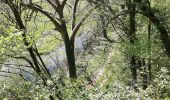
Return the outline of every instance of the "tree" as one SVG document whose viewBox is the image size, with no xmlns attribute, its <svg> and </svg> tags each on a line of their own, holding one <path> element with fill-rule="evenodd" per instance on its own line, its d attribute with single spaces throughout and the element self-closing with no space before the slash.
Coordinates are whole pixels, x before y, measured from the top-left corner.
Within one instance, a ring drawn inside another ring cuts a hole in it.
<svg viewBox="0 0 170 100">
<path fill-rule="evenodd" d="M 129 36 L 128 34 L 129 41 L 132 46 L 135 45 L 136 41 L 136 20 L 135 22 L 136 18 L 136 5 L 134 1 L 132 0 L 128 0 L 127 3 L 127 7 L 129 11 Z M 131 56 L 130 54 L 130 66 L 132 74 L 133 79 L 132 86 L 133 84 L 134 88 L 137 83 L 137 63 L 136 65 L 137 60 L 136 56 L 132 54 Z"/>
<path fill-rule="evenodd" d="M 59 32 L 61 34 L 62 38 L 64 41 L 66 53 L 68 65 L 70 78 L 76 79 L 75 78 L 77 77 L 76 72 L 75 56 L 74 53 L 74 45 L 75 37 L 78 32 L 80 28 L 83 24 L 84 21 L 89 17 L 93 10 L 97 8 L 97 6 L 89 10 L 80 21 L 79 21 L 76 26 L 77 17 L 79 16 L 76 16 L 77 11 L 77 7 L 80 1 L 79 0 L 75 0 L 74 2 L 74 6 L 72 7 L 71 8 L 72 12 L 71 16 L 72 18 L 71 31 L 69 34 L 68 29 L 68 24 L 66 19 L 64 15 L 65 15 L 65 11 L 64 10 L 67 5 L 68 1 L 69 0 L 63 0 L 61 3 L 59 0 L 51 1 L 53 0 L 41 1 L 48 4 L 53 8 L 57 15 L 57 18 L 52 16 L 56 16 L 55 13 L 53 14 L 48 11 L 47 11 L 40 5 L 36 4 L 32 1 L 30 0 L 28 4 L 27 4 L 23 2 L 22 5 L 29 8 L 30 9 L 34 10 L 32 11 L 37 11 L 41 13 L 45 16 L 49 18 L 52 23 L 54 24 L 55 28 L 54 30 Z M 71 34 L 71 36 L 68 35 Z"/>
<path fill-rule="evenodd" d="M 27 19 L 23 19 L 26 21 L 25 24 L 22 18 L 23 18 L 22 16 L 24 8 L 22 6 L 21 8 L 21 3 L 19 1 L 7 0 L 6 1 L 2 0 L 1 2 L 7 5 L 8 5 L 9 9 L 12 13 L 5 12 L 7 13 L 6 18 L 11 18 L 12 20 L 7 19 L 10 23 L 10 21 L 14 21 L 12 23 L 14 22 L 15 26 L 22 34 L 23 42 L 27 49 L 27 51 L 29 54 L 31 58 L 31 59 L 30 61 L 28 57 L 20 56 L 18 57 L 14 56 L 14 58 L 25 59 L 23 60 L 27 61 L 30 65 L 43 81 L 44 85 L 47 85 L 47 79 L 51 77 L 51 75 L 48 70 L 43 61 L 35 45 L 33 45 L 29 40 L 28 42 L 28 37 L 29 37 L 26 24 L 29 18 L 29 16 Z M 30 16 L 31 18 L 32 16 L 32 12 Z M 5 14 L 4 15 L 5 17 Z"/>
<path fill-rule="evenodd" d="M 145 3 L 139 3 L 142 5 L 139 5 L 139 7 L 142 12 L 141 14 L 147 17 L 148 19 L 149 17 L 149 19 L 157 28 L 160 32 L 160 36 L 163 44 L 166 51 L 167 56 L 170 58 L 170 42 L 168 34 L 168 30 L 166 26 L 163 24 L 165 24 L 163 18 L 162 20 L 157 17 L 156 18 L 155 11 L 154 9 L 149 7 L 148 4 L 149 3 L 146 3 L 150 1 L 146 0 L 147 2 Z"/>
</svg>

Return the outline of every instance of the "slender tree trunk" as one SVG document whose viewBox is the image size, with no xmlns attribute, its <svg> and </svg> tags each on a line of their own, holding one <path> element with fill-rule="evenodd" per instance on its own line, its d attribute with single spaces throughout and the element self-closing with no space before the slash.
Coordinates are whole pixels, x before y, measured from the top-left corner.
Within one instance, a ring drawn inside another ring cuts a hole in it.
<svg viewBox="0 0 170 100">
<path fill-rule="evenodd" d="M 45 71 L 47 75 L 51 78 L 51 75 L 44 62 L 41 56 L 40 57 L 40 53 L 38 51 L 37 47 L 35 46 L 34 52 L 35 52 L 39 59 L 42 64 L 44 71 L 44 73 Z"/>
<path fill-rule="evenodd" d="M 151 79 L 151 73 L 152 75 L 151 70 L 151 22 L 149 18 L 148 19 L 148 56 L 149 54 L 148 63 L 148 85 L 150 83 Z M 150 9 L 151 11 L 151 0 L 148 0 L 149 11 Z"/>
<path fill-rule="evenodd" d="M 30 46 L 29 48 L 30 43 L 26 40 L 26 29 L 24 25 L 19 12 L 17 6 L 16 8 L 14 4 L 13 7 L 10 3 L 9 6 L 11 7 L 11 11 L 12 10 L 15 17 L 16 21 L 17 24 L 19 29 L 24 31 L 22 35 L 24 44 L 26 45 L 24 46 L 28 46 L 28 48 L 27 49 L 30 55 L 33 62 L 34 66 L 32 66 L 34 70 L 35 70 L 42 80 L 44 85 L 47 85 L 46 82 L 47 79 L 46 78 L 42 73 L 41 69 L 39 65 L 38 58 L 37 60 L 36 54 L 35 54 L 32 46 Z"/>
<path fill-rule="evenodd" d="M 145 90 L 148 86 L 148 80 L 147 67 L 145 61 L 145 59 L 142 59 L 143 73 L 142 71 L 143 81 L 143 89 Z"/>
<path fill-rule="evenodd" d="M 137 65 L 136 67 L 136 61 L 135 56 L 131 56 L 133 57 L 130 57 L 130 65 L 132 77 L 132 84 L 134 87 L 136 83 L 137 85 L 137 67 L 136 69 Z M 135 88 L 136 88 L 136 87 L 135 86 Z"/>
<path fill-rule="evenodd" d="M 131 44 L 132 45 L 136 44 L 135 43 L 136 35 L 135 37 L 136 29 L 136 23 L 135 19 L 136 13 L 135 8 L 136 10 L 135 3 L 132 2 L 134 1 L 129 0 L 128 10 L 130 11 L 129 14 L 130 25 L 129 34 L 129 41 Z M 137 65 L 136 67 L 137 63 L 136 65 L 136 59 L 135 55 L 131 55 L 130 60 L 130 66 L 133 80 L 132 78 L 132 85 L 135 87 L 133 88 L 137 88 L 135 86 L 136 83 L 137 85 Z"/>
<path fill-rule="evenodd" d="M 148 51 L 149 49 L 148 53 L 149 52 L 148 56 L 149 54 L 148 63 L 148 73 L 149 81 L 151 81 L 151 73 L 152 75 L 151 70 L 151 22 L 149 20 L 148 31 Z"/>
</svg>

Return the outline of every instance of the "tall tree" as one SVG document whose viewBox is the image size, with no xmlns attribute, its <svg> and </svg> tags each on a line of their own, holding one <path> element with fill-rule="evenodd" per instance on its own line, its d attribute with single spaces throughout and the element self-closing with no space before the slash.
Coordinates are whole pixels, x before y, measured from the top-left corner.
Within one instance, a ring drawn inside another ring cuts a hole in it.
<svg viewBox="0 0 170 100">
<path fill-rule="evenodd" d="M 75 37 L 78 32 L 80 28 L 83 24 L 85 20 L 89 17 L 92 12 L 97 6 L 89 10 L 77 24 L 77 8 L 80 1 L 81 0 L 74 0 L 74 4 L 72 8 L 71 6 L 72 12 L 72 13 L 70 17 L 72 17 L 71 31 L 73 32 L 69 33 L 68 30 L 68 26 L 67 21 L 64 15 L 65 15 L 64 8 L 69 5 L 67 5 L 68 1 L 69 0 L 62 0 L 64 1 L 56 0 L 52 0 L 40 1 L 49 4 L 53 9 L 56 13 L 53 14 L 49 12 L 51 11 L 46 11 L 43 7 L 43 6 L 36 4 L 33 1 L 29 0 L 29 3 L 24 3 L 23 1 L 22 5 L 26 7 L 35 11 L 37 11 L 41 13 L 50 19 L 50 21 L 54 24 L 55 28 L 54 30 L 58 31 L 61 34 L 62 38 L 64 41 L 66 53 L 68 65 L 70 78 L 74 79 L 77 78 L 76 71 L 75 57 L 74 50 L 74 45 Z M 57 18 L 56 16 L 55 14 L 57 14 Z M 68 35 L 71 34 L 71 36 Z"/>
<path fill-rule="evenodd" d="M 136 39 L 136 20 L 135 22 L 136 16 L 136 5 L 134 1 L 135 0 L 128 0 L 127 3 L 127 7 L 129 11 L 129 33 L 128 38 L 129 36 L 129 41 L 132 46 L 135 45 Z M 132 85 L 136 85 L 137 83 L 137 66 L 136 61 L 137 63 L 135 55 L 131 54 L 133 55 L 130 55 L 130 66 L 133 80 L 132 84 L 133 83 Z"/>
<path fill-rule="evenodd" d="M 164 23 L 164 19 L 159 19 L 161 18 L 157 17 L 155 13 L 156 13 L 154 8 L 150 7 L 148 4 L 149 0 L 143 0 L 146 2 L 138 2 L 139 9 L 143 12 L 141 14 L 145 16 L 155 25 L 158 30 L 159 30 L 161 39 L 163 44 L 166 51 L 166 53 L 168 57 L 169 59 L 170 57 L 170 40 L 169 38 L 167 26 L 165 22 Z"/>
</svg>

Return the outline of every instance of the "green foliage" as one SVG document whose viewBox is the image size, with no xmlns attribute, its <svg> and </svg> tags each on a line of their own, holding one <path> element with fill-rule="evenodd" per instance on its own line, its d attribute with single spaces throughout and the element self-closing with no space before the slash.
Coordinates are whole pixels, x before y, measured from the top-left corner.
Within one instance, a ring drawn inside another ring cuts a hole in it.
<svg viewBox="0 0 170 100">
<path fill-rule="evenodd" d="M 39 85 L 33 84 L 29 82 L 26 82 L 22 81 L 18 83 L 4 84 L 1 83 L 1 87 L 0 98 L 14 98 L 18 100 L 27 99 L 36 100 L 49 99 L 50 95 L 54 96 L 55 99 L 57 99 L 56 93 L 57 95 L 58 91 L 61 91 L 61 95 L 64 100 L 106 100 L 110 99 L 113 100 L 117 99 L 124 100 L 134 100 L 138 99 L 151 100 L 160 99 L 158 100 L 165 98 L 165 100 L 167 100 L 170 95 L 170 86 L 169 81 L 170 83 L 170 77 L 166 68 L 161 68 L 161 70 L 157 72 L 157 75 L 153 81 L 147 89 L 145 90 L 139 87 L 137 92 L 136 92 L 130 87 L 118 81 L 113 80 L 108 83 L 110 84 L 102 85 L 100 84 L 93 86 L 88 82 L 84 76 L 79 77 L 78 80 L 74 81 L 70 81 L 68 78 L 64 79 L 65 86 L 58 84 L 56 85 L 60 87 L 57 90 L 54 85 L 50 88 Z M 110 77 L 105 77 L 108 78 Z"/>
<path fill-rule="evenodd" d="M 19 100 L 29 100 L 29 99 L 33 100 L 37 100 L 48 99 L 50 94 L 51 94 L 49 90 L 46 87 L 33 84 L 29 82 L 21 82 L 18 84 L 13 83 L 11 84 L 2 84 L 1 82 L 1 88 L 0 97 L 1 99 L 6 98 L 10 99 L 11 98 Z"/>
<path fill-rule="evenodd" d="M 8 80 L 0 82 L 0 100 L 8 100 L 12 99 L 17 100 L 49 100 L 51 96 L 56 100 L 58 100 L 59 95 L 64 100 L 163 100 L 161 99 L 170 100 L 170 62 L 163 47 L 163 44 L 160 38 L 159 32 L 155 26 L 151 23 L 151 33 L 149 38 L 148 29 L 149 20 L 144 16 L 137 14 L 136 17 L 136 27 L 137 25 L 135 44 L 129 43 L 128 30 L 129 32 L 129 21 L 128 12 L 125 6 L 122 10 L 120 6 L 126 3 L 124 0 L 115 0 L 103 3 L 98 9 L 94 10 L 94 12 L 86 21 L 81 29 L 82 33 L 81 35 L 90 30 L 91 33 L 94 33 L 94 38 L 89 38 L 87 44 L 87 48 L 80 53 L 76 53 L 76 59 L 78 78 L 75 80 L 68 78 L 68 71 L 67 67 L 60 68 L 55 71 L 50 78 L 47 79 L 47 86 L 44 86 L 37 76 L 37 81 L 24 80 L 20 79 L 18 74 L 12 79 L 13 81 Z M 4 9 L 0 11 L 2 15 L 0 15 L 0 34 L 0 63 L 6 63 L 14 57 L 27 57 L 31 62 L 32 60 L 27 50 L 28 47 L 37 47 L 40 54 L 47 54 L 54 51 L 59 47 L 64 46 L 62 38 L 63 34 L 59 33 L 54 30 L 54 26 L 48 18 L 37 12 L 24 8 L 21 15 L 27 30 L 19 30 L 15 22 L 9 22 L 8 16 L 14 19 L 10 11 L 6 14 Z M 129 57 L 134 54 L 137 57 L 146 59 L 146 65 L 149 64 L 148 58 L 150 59 L 152 78 L 145 91 L 142 87 L 143 83 L 142 74 L 147 74 L 142 69 L 143 67 L 137 70 L 138 74 L 137 91 L 135 91 L 131 85 L 131 79 L 132 77 L 129 65 Z M 151 0 L 151 7 L 153 7 L 153 11 L 165 27 L 169 30 L 168 28 L 170 21 L 169 16 L 170 7 L 169 5 L 170 1 L 166 0 Z M 98 22 L 98 18 L 101 14 L 108 18 L 103 20 L 109 22 L 112 18 L 111 25 L 109 24 L 106 28 L 110 39 L 115 31 L 113 27 L 117 30 L 118 34 L 123 37 L 124 40 L 119 43 L 110 43 L 103 39 L 100 31 L 102 30 Z M 89 5 L 89 2 L 80 0 L 81 2 L 78 7 L 76 15 L 77 17 L 76 22 L 79 22 L 94 4 Z M 64 8 L 64 18 L 66 21 L 67 28 L 70 37 L 72 32 L 71 26 L 71 22 L 72 13 L 69 11 L 72 9 L 73 1 L 69 0 L 67 7 Z M 50 15 L 54 14 L 54 16 L 59 23 L 62 21 L 52 9 L 54 9 L 46 2 L 41 3 L 43 9 L 46 9 Z M 124 14 L 113 20 L 112 17 L 120 13 Z M 29 46 L 24 45 L 23 39 L 25 39 L 29 42 Z M 33 0 L 33 3 L 39 4 L 41 0 Z M 16 59 L 16 62 L 22 63 L 22 61 Z M 30 16 L 30 21 L 25 19 Z M 22 38 L 24 33 L 27 38 Z M 4 7 L 8 11 L 9 7 Z M 45 64 L 52 63 L 47 61 Z M 19 3 L 20 0 L 14 0 Z M 140 0 L 136 0 L 139 4 Z M 95 32 L 99 33 L 96 36 Z M 7 17 L 4 17 L 4 13 Z M 110 8 L 106 7 L 110 6 Z M 17 67 L 21 66 L 14 66 Z"/>
<path fill-rule="evenodd" d="M 13 27 L 11 27 L 4 30 L 5 35 L 4 33 L 4 35 L 0 35 L 0 48 L 1 52 L 0 53 L 2 56 L 2 58 L 6 56 L 13 56 L 22 54 L 23 50 L 27 47 L 24 47 L 22 40 L 23 41 L 22 34 L 23 33 L 19 31 Z"/>
</svg>

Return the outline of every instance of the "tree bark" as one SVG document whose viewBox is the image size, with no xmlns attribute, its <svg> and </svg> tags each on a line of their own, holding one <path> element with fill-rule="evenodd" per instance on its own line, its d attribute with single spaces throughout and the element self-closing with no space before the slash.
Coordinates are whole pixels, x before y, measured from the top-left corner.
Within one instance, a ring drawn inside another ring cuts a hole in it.
<svg viewBox="0 0 170 100">
<path fill-rule="evenodd" d="M 70 78 L 74 78 L 73 79 L 77 78 L 76 71 L 76 66 L 75 61 L 74 50 L 73 46 L 70 40 L 66 39 L 65 42 L 65 46 L 67 59 L 68 63 L 69 71 Z"/>
<path fill-rule="evenodd" d="M 68 64 L 69 74 L 71 79 L 76 79 L 77 78 L 76 69 L 75 59 L 74 50 L 74 41 L 71 41 L 69 38 L 68 33 L 64 33 L 66 34 L 63 34 L 63 36 L 65 47 L 66 55 Z M 66 32 L 65 30 L 64 32 Z"/>
</svg>

